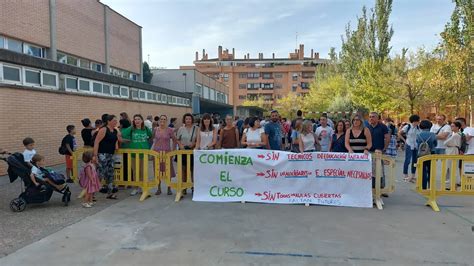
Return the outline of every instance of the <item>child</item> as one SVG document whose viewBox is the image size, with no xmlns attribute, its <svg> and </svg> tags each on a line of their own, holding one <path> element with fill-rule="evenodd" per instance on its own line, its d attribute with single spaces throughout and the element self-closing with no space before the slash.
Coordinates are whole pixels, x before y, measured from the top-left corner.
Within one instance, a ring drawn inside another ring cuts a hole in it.
<svg viewBox="0 0 474 266">
<path fill-rule="evenodd" d="M 37 187 L 41 185 L 37 180 L 41 180 L 49 184 L 54 187 L 58 190 L 60 191 L 64 189 L 65 185 L 58 185 L 53 182 L 53 181 L 46 177 L 44 173 L 41 169 L 45 166 L 44 157 L 38 154 L 35 154 L 31 160 L 32 167 L 30 176 L 31 180 Z"/>
<path fill-rule="evenodd" d="M 30 137 L 28 137 L 23 140 L 23 144 L 25 147 L 25 149 L 23 153 L 24 161 L 29 164 L 30 168 L 32 166 L 31 163 L 31 161 L 33 157 L 36 153 L 36 151 L 34 148 L 35 144 L 34 140 Z"/>
<path fill-rule="evenodd" d="M 93 194 L 99 191 L 100 187 L 100 183 L 97 174 L 95 166 L 92 162 L 93 155 L 93 151 L 87 151 L 83 153 L 82 159 L 85 164 L 82 168 L 80 172 L 80 178 L 79 182 L 82 188 L 86 190 L 84 201 L 81 205 L 85 208 L 89 208 L 93 206 Z"/>
<path fill-rule="evenodd" d="M 71 178 L 72 169 L 73 165 L 72 158 L 71 159 L 72 154 L 77 147 L 76 139 L 75 139 L 74 135 L 76 134 L 74 125 L 69 125 L 66 127 L 68 134 L 62 139 L 61 146 L 66 148 L 65 158 L 66 166 L 66 175 L 67 177 L 66 182 L 71 183 L 73 183 L 73 180 Z"/>
</svg>

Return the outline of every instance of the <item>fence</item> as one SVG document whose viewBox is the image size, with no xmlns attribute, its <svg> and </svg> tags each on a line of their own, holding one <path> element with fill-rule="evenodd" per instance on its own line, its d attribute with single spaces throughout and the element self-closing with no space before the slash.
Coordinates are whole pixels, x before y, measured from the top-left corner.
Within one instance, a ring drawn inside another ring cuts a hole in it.
<svg viewBox="0 0 474 266">
<path fill-rule="evenodd" d="M 428 198 L 426 205 L 431 207 L 434 211 L 439 211 L 439 207 L 437 203 L 437 198 L 440 196 L 474 196 L 474 156 L 460 155 L 429 155 L 418 158 L 417 165 L 417 176 L 416 191 L 420 194 Z M 441 170 L 438 176 L 438 163 L 441 162 Z"/>
<path fill-rule="evenodd" d="M 193 150 L 179 150 L 168 152 L 156 152 L 152 150 L 124 149 L 118 149 L 115 154 L 115 161 L 114 184 L 121 186 L 131 186 L 141 188 L 143 192 L 139 201 L 143 201 L 151 195 L 150 190 L 158 186 L 162 182 L 176 191 L 175 201 L 177 202 L 183 197 L 183 190 L 189 189 L 193 187 L 193 178 L 192 174 L 193 164 Z M 373 158 L 375 162 L 376 169 L 375 186 L 373 190 L 373 197 L 375 205 L 379 209 L 383 209 L 383 205 L 382 194 L 392 193 L 395 188 L 395 160 L 380 153 L 376 153 Z M 90 149 L 81 148 L 74 152 L 72 157 L 73 161 L 72 179 L 77 181 L 79 174 L 79 168 L 83 152 Z M 385 176 L 385 186 L 382 185 L 382 176 Z M 137 156 L 144 160 L 136 160 Z M 83 196 L 84 191 L 79 196 Z M 176 164 L 176 169 L 173 168 Z M 152 175 L 150 178 L 150 171 Z"/>
</svg>

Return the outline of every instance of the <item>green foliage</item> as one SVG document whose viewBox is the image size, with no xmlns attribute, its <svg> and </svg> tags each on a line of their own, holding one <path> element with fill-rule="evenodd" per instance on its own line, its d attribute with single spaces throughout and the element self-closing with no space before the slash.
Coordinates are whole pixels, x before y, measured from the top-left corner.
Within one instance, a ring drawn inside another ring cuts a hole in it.
<svg viewBox="0 0 474 266">
<path fill-rule="evenodd" d="M 146 83 L 150 84 L 153 76 L 153 73 L 151 73 L 148 63 L 145 61 L 143 64 L 143 82 Z"/>
</svg>

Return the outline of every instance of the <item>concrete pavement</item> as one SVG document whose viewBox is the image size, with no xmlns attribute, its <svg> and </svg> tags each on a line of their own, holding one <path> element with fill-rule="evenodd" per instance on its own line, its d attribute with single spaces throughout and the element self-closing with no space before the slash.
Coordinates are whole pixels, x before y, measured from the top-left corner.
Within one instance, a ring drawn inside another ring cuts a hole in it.
<svg viewBox="0 0 474 266">
<path fill-rule="evenodd" d="M 0 265 L 473 265 L 474 239 L 472 229 L 474 225 L 474 203 L 471 197 L 446 197 L 440 199 L 441 212 L 437 213 L 423 205 L 426 200 L 409 189 L 412 185 L 399 181 L 395 193 L 385 200 L 385 210 L 319 206 L 225 203 L 202 203 L 192 202 L 189 196 L 177 204 L 171 196 L 153 197 L 140 204 L 137 197 L 129 197 L 40 240 L 24 247 L 9 255 L 0 259 Z"/>
</svg>

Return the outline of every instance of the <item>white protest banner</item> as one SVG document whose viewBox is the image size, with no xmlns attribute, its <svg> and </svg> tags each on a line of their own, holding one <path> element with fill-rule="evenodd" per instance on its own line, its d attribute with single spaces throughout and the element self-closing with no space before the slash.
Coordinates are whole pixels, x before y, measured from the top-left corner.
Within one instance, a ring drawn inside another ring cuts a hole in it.
<svg viewBox="0 0 474 266">
<path fill-rule="evenodd" d="M 194 190 L 193 201 L 222 202 L 236 202 L 240 201 L 290 204 L 303 203 L 340 206 L 365 207 L 372 208 L 372 165 L 370 155 L 342 153 L 292 153 L 288 152 L 253 149 L 233 149 L 231 150 L 198 150 L 194 152 Z"/>
</svg>

